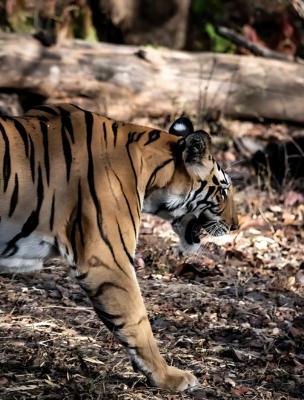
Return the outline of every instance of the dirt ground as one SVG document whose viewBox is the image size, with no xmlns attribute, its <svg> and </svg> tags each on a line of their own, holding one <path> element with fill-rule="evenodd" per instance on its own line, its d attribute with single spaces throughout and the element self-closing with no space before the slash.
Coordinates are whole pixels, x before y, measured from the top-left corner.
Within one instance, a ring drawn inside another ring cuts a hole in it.
<svg viewBox="0 0 304 400">
<path fill-rule="evenodd" d="M 197 255 L 181 255 L 178 249 L 177 240 L 168 224 L 150 216 L 144 216 L 137 254 L 137 272 L 154 331 L 162 352 L 170 364 L 193 371 L 199 379 L 200 387 L 189 393 L 175 395 L 147 386 L 145 378 L 134 372 L 122 348 L 97 318 L 85 295 L 63 265 L 48 266 L 41 273 L 0 277 L 0 400 L 40 399 L 78 400 L 93 399 L 219 399 L 260 399 L 287 400 L 304 399 L 304 212 L 303 197 L 289 189 L 280 194 L 269 189 L 261 191 L 248 169 L 242 172 L 251 178 L 240 187 L 237 196 L 240 213 L 241 230 L 233 236 L 219 238 L 214 242 L 204 237 L 201 250 Z M 223 158 L 233 158 L 228 149 Z"/>
</svg>

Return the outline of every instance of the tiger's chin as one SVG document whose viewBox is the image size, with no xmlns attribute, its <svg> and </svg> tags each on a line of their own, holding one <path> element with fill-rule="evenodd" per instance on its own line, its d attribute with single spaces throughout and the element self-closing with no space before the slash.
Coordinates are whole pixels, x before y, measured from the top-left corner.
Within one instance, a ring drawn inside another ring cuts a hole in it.
<svg viewBox="0 0 304 400">
<path fill-rule="evenodd" d="M 192 255 L 196 254 L 199 250 L 201 246 L 200 243 L 196 243 L 190 244 L 186 242 L 186 241 L 181 238 L 180 239 L 179 247 L 182 252 L 182 253 L 190 255 Z"/>
<path fill-rule="evenodd" d="M 175 233 L 179 236 L 180 242 L 180 247 L 182 251 L 187 253 L 192 254 L 198 251 L 200 247 L 201 228 L 197 222 L 198 222 L 197 218 L 193 215 L 186 215 L 183 219 L 176 221 L 171 225 Z"/>
<path fill-rule="evenodd" d="M 180 241 L 180 247 L 182 251 L 188 254 L 192 254 L 197 253 L 201 245 L 201 238 L 205 236 L 217 237 L 226 235 L 229 231 L 229 228 L 224 224 L 220 222 L 216 221 L 205 224 L 201 224 L 197 218 L 193 216 L 186 216 L 183 220 L 173 224 L 172 226 L 174 231 L 178 234 Z"/>
</svg>

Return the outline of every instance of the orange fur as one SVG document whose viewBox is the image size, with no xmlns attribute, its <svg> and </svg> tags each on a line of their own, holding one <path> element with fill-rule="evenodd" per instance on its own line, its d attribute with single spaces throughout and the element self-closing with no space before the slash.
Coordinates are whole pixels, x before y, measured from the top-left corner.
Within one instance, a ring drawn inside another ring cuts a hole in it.
<svg viewBox="0 0 304 400">
<path fill-rule="evenodd" d="M 0 270 L 28 269 L 37 267 L 56 252 L 65 257 L 82 287 L 86 290 L 98 315 L 108 328 L 114 332 L 129 354 L 134 366 L 148 377 L 151 383 L 163 388 L 180 391 L 197 384 L 197 380 L 191 373 L 168 366 L 161 356 L 152 332 L 135 274 L 133 264 L 142 208 L 175 222 L 176 230 L 183 235 L 190 218 L 202 219 L 196 208 L 192 210 L 191 196 L 206 200 L 210 187 L 215 187 L 210 198 L 217 208 L 215 226 L 231 227 L 237 220 L 233 201 L 231 184 L 225 191 L 213 181 L 226 178 L 210 155 L 209 140 L 201 141 L 199 159 L 191 144 L 187 145 L 187 139 L 154 129 L 115 121 L 70 105 L 39 106 L 20 117 L 0 117 L 0 192 Z M 200 136 L 193 136 L 193 140 L 200 141 Z M 195 156 L 195 162 L 190 159 Z"/>
</svg>

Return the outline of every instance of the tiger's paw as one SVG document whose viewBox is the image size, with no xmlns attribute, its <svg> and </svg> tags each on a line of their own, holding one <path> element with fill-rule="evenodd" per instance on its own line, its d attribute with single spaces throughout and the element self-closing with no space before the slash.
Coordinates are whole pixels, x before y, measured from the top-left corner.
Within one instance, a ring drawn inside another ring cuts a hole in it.
<svg viewBox="0 0 304 400">
<path fill-rule="evenodd" d="M 187 371 L 183 371 L 177 368 L 168 365 L 166 373 L 161 379 L 156 379 L 155 382 L 156 386 L 167 390 L 179 392 L 198 386 L 199 383 L 196 377 L 191 373 Z"/>
</svg>

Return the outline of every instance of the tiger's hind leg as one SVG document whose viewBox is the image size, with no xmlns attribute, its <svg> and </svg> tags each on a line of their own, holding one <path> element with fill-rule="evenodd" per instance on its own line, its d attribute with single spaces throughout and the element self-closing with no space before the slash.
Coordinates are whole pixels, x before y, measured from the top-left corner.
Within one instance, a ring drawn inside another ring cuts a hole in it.
<svg viewBox="0 0 304 400">
<path fill-rule="evenodd" d="M 128 263 L 122 267 L 119 263 L 108 264 L 102 261 L 102 256 L 96 253 L 85 253 L 83 260 L 79 265 L 78 280 L 81 286 L 87 293 L 98 315 L 108 329 L 112 331 L 129 354 L 134 368 L 145 374 L 151 384 L 168 390 L 181 391 L 197 385 L 197 379 L 189 372 L 180 370 L 167 364 L 161 355 L 153 335 L 141 294 L 132 265 Z"/>
</svg>

